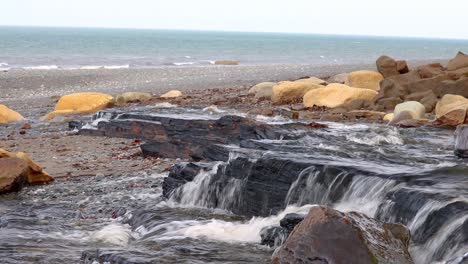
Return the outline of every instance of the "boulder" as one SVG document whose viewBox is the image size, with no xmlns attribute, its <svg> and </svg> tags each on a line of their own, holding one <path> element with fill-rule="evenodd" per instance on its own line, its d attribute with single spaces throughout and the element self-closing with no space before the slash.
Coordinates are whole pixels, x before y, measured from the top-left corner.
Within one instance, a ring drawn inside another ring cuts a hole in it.
<svg viewBox="0 0 468 264">
<path fill-rule="evenodd" d="M 397 61 L 396 61 L 392 58 L 388 56 L 382 56 L 377 59 L 376 64 L 378 70 L 383 76 L 385 78 L 396 75 L 399 75 L 400 73 L 398 69 Z"/>
<path fill-rule="evenodd" d="M 458 52 L 458 54 L 454 58 L 449 61 L 447 66 L 447 70 L 452 71 L 456 70 L 461 68 L 468 67 L 468 55 L 467 55 L 462 52 Z"/>
<path fill-rule="evenodd" d="M 443 96 L 441 100 L 437 104 L 435 110 L 436 119 L 436 123 L 440 125 L 455 126 L 465 123 L 468 107 L 468 99 L 462 96 L 456 95 L 446 94 L 448 95 Z"/>
<path fill-rule="evenodd" d="M 183 95 L 181 91 L 177 90 L 172 90 L 160 96 L 162 98 L 175 98 L 179 97 Z"/>
<path fill-rule="evenodd" d="M 297 82 L 285 81 L 273 87 L 273 92 L 272 99 L 273 103 L 278 104 L 284 104 L 293 103 L 301 101 L 306 93 L 313 90 L 324 87 L 324 86 L 308 82 Z"/>
<path fill-rule="evenodd" d="M 18 121 L 23 120 L 24 118 L 22 115 L 15 111 L 5 106 L 0 104 L 0 124 L 3 124 Z"/>
<path fill-rule="evenodd" d="M 90 92 L 86 92 L 80 93 L 71 94 L 63 96 L 59 99 L 53 112 L 48 114 L 41 119 L 46 120 L 50 120 L 57 116 L 62 116 L 80 114 L 91 114 L 97 112 L 106 108 L 112 107 L 114 103 L 114 98 L 110 95 L 102 93 Z"/>
<path fill-rule="evenodd" d="M 28 170 L 27 168 L 26 182 L 29 184 L 42 184 L 50 182 L 54 180 L 54 179 L 45 172 L 42 167 L 37 164 L 30 159 L 28 155 L 22 152 L 14 153 L 7 151 L 3 149 L 0 149 L 0 160 L 4 158 L 17 158 L 22 160 L 27 164 Z"/>
<path fill-rule="evenodd" d="M 271 99 L 273 92 L 273 87 L 278 84 L 274 82 L 262 82 L 252 87 L 247 93 L 255 96 L 255 98 L 260 98 Z"/>
<path fill-rule="evenodd" d="M 18 158 L 12 158 L 8 157 L 6 158 L 0 158 L 0 194 L 11 192 L 16 192 L 21 190 L 23 186 L 26 182 L 28 173 L 28 167 L 25 161 Z"/>
<path fill-rule="evenodd" d="M 405 100 L 412 101 L 417 101 L 424 105 L 425 108 L 427 113 L 429 113 L 433 111 L 439 99 L 438 98 L 432 90 L 426 90 L 428 91 L 414 93 L 409 95 L 405 97 Z"/>
<path fill-rule="evenodd" d="M 304 220 L 295 228 L 286 241 L 273 255 L 272 263 L 276 264 L 283 263 L 315 263 L 358 264 L 393 263 L 397 264 L 413 263 L 408 248 L 410 233 L 403 225 L 383 223 L 356 212 L 344 213 L 322 206 L 314 206 Z"/>
<path fill-rule="evenodd" d="M 423 118 L 426 111 L 425 106 L 420 103 L 416 101 L 409 101 L 407 102 L 401 103 L 396 106 L 394 112 L 394 116 L 392 120 L 391 119 L 390 124 L 395 124 L 403 120 L 414 120 L 421 119 Z"/>
<path fill-rule="evenodd" d="M 333 76 L 327 79 L 328 83 L 337 83 L 344 84 L 346 80 L 347 79 L 349 74 L 347 73 L 342 73 Z"/>
<path fill-rule="evenodd" d="M 396 61 L 397 63 L 397 69 L 400 74 L 404 74 L 409 72 L 410 71 L 406 61 L 404 60 L 400 60 Z"/>
<path fill-rule="evenodd" d="M 333 108 L 345 105 L 350 103 L 355 100 L 360 100 L 370 102 L 377 95 L 376 91 L 369 89 L 356 88 L 341 84 L 329 84 L 328 86 L 309 91 L 304 95 L 303 102 L 305 107 L 311 107 L 315 106 Z"/>
<path fill-rule="evenodd" d="M 351 72 L 345 82 L 345 84 L 352 87 L 370 89 L 375 91 L 379 91 L 380 89 L 380 82 L 385 78 L 379 72 L 364 70 L 363 71 L 359 71 Z"/>
<path fill-rule="evenodd" d="M 421 78 L 432 78 L 439 75 L 443 74 L 444 70 L 444 67 L 439 63 L 434 63 L 432 64 L 424 65 L 417 68 L 417 70 Z"/>
<path fill-rule="evenodd" d="M 146 102 L 150 100 L 151 100 L 152 96 L 150 93 L 138 92 L 127 92 L 116 96 L 115 103 L 118 106 L 122 106 L 128 103 L 139 102 Z"/>
<path fill-rule="evenodd" d="M 218 65 L 239 65 L 239 61 L 235 60 L 218 60 L 213 64 Z"/>
<path fill-rule="evenodd" d="M 311 77 L 307 78 L 299 79 L 293 82 L 305 82 L 313 84 L 326 86 L 328 83 L 325 81 L 321 79 L 314 77 Z"/>
</svg>

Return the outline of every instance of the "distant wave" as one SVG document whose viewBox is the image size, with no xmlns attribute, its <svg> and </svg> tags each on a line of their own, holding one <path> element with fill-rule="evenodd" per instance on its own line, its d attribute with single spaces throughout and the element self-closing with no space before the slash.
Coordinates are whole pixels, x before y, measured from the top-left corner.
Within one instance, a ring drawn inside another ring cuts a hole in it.
<svg viewBox="0 0 468 264">
<path fill-rule="evenodd" d="M 30 70 L 54 70 L 60 68 L 56 65 L 42 65 L 38 66 L 33 66 L 23 67 L 23 69 Z"/>
<path fill-rule="evenodd" d="M 126 65 L 115 65 L 103 66 L 104 69 L 126 69 L 130 68 L 130 65 L 128 64 L 124 64 Z"/>
<path fill-rule="evenodd" d="M 193 65 L 198 64 L 195 62 L 175 62 L 171 64 L 174 64 L 172 65 L 178 66 Z"/>
<path fill-rule="evenodd" d="M 8 63 L 4 62 L 0 62 L 0 67 L 7 66 L 8 66 Z"/>
</svg>

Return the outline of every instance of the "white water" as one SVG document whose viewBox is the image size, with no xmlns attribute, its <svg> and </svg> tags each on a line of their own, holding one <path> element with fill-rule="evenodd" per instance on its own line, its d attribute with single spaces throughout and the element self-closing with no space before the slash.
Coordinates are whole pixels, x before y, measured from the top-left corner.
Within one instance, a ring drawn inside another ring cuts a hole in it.
<svg viewBox="0 0 468 264">
<path fill-rule="evenodd" d="M 260 232 L 263 228 L 271 226 L 279 226 L 280 220 L 284 218 L 287 214 L 292 213 L 307 214 L 312 205 L 306 205 L 301 207 L 293 206 L 289 206 L 283 211 L 276 215 L 265 217 L 254 217 L 248 221 L 242 222 L 231 222 L 215 219 L 203 221 L 192 220 L 180 221 L 174 221 L 166 224 L 160 225 L 148 230 L 144 227 L 140 227 L 135 230 L 139 235 L 143 237 L 149 234 L 156 233 L 160 235 L 152 236 L 148 239 L 155 240 L 180 239 L 187 238 L 205 239 L 210 240 L 221 241 L 229 243 L 260 243 Z"/>
<path fill-rule="evenodd" d="M 118 246 L 126 246 L 133 237 L 131 226 L 117 223 L 112 223 L 106 226 L 105 226 L 100 230 L 96 232 L 91 235 L 91 239 L 95 241 L 100 242 L 111 244 Z"/>
</svg>

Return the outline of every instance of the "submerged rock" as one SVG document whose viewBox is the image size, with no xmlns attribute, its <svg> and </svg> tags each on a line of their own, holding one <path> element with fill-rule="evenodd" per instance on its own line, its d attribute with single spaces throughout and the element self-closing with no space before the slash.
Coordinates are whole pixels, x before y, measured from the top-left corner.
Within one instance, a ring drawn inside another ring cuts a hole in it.
<svg viewBox="0 0 468 264">
<path fill-rule="evenodd" d="M 24 118 L 22 115 L 15 111 L 5 106 L 0 104 L 0 124 L 3 124 L 18 121 L 23 120 Z"/>
<path fill-rule="evenodd" d="M 81 114 L 91 114 L 97 112 L 106 108 L 112 107 L 114 103 L 114 98 L 110 95 L 102 93 L 90 92 L 83 93 L 78 93 L 66 95 L 61 97 L 57 103 L 54 111 L 48 114 L 41 119 L 46 120 L 50 120 L 58 116 L 63 116 Z"/>
<path fill-rule="evenodd" d="M 306 217 L 294 230 L 286 241 L 274 255 L 272 263 L 344 263 L 348 264 L 357 263 L 361 264 L 390 263 L 400 264 L 413 262 L 408 251 L 408 246 L 410 238 L 410 233 L 404 226 L 395 224 L 386 224 L 356 212 L 344 213 L 325 207 L 317 206 L 312 208 Z"/>
</svg>

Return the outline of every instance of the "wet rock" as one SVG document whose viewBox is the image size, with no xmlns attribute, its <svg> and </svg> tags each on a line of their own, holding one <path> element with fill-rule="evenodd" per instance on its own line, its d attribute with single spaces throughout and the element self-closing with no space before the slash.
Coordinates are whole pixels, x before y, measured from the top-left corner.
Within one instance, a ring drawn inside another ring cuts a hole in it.
<svg viewBox="0 0 468 264">
<path fill-rule="evenodd" d="M 293 232 L 292 231 L 295 227 L 297 225 L 301 222 L 302 222 L 305 217 L 305 215 L 294 213 L 289 213 L 291 214 L 287 214 L 284 218 L 280 220 L 280 226 L 284 228 L 289 232 Z"/>
<path fill-rule="evenodd" d="M 311 107 L 315 106 L 331 108 L 339 107 L 345 105 L 350 105 L 354 101 L 372 101 L 377 94 L 375 91 L 368 89 L 356 88 L 341 84 L 330 84 L 326 87 L 320 88 L 307 92 L 304 96 L 303 101 L 305 107 Z M 349 109 L 349 106 L 347 110 L 359 110 L 357 109 Z"/>
<path fill-rule="evenodd" d="M 410 255 L 408 251 L 409 232 L 406 228 L 406 234 L 402 236 L 401 231 L 404 227 L 399 228 L 397 235 L 392 233 L 397 228 L 390 228 L 383 223 L 359 213 L 354 212 L 348 213 L 342 213 L 326 207 L 317 206 L 312 208 L 306 217 L 294 230 L 286 241 L 274 255 L 271 263 L 357 263 L 362 264 L 367 263 L 371 264 L 378 263 L 413 263 Z"/>
<path fill-rule="evenodd" d="M 462 52 L 458 52 L 456 56 L 448 62 L 447 68 L 449 71 L 456 70 L 461 68 L 468 67 L 468 55 L 467 55 Z"/>
<path fill-rule="evenodd" d="M 0 124 L 3 124 L 18 121 L 23 120 L 24 118 L 22 115 L 17 112 L 13 110 L 12 110 L 4 105 L 0 104 Z"/>
<path fill-rule="evenodd" d="M 114 103 L 114 98 L 110 95 L 102 93 L 90 92 L 86 92 L 84 93 L 78 93 L 66 95 L 61 97 L 58 101 L 55 107 L 54 111 L 48 114 L 41 119 L 46 120 L 50 120 L 58 116 L 62 116 L 82 114 L 91 114 L 97 112 L 106 108 L 112 107 Z"/>
<path fill-rule="evenodd" d="M 278 104 L 286 104 L 298 102 L 302 101 L 305 94 L 310 91 L 323 87 L 322 85 L 314 83 L 306 82 L 298 81 L 300 82 L 294 82 L 286 81 L 288 82 L 283 82 L 273 87 L 273 92 L 272 99 L 273 103 Z"/>
<path fill-rule="evenodd" d="M 28 174 L 28 166 L 26 162 L 18 158 L 0 158 L 0 194 L 11 192 L 15 192 L 20 191 L 25 184 L 27 180 Z"/>
<path fill-rule="evenodd" d="M 261 241 L 261 245 L 265 245 L 274 248 L 276 248 L 282 245 L 286 240 L 290 232 L 284 228 L 279 226 L 269 226 L 271 227 L 266 227 L 261 230 L 260 233 Z"/>
<path fill-rule="evenodd" d="M 378 91 L 380 90 L 380 82 L 385 78 L 379 72 L 363 70 L 364 71 L 359 71 L 351 72 L 348 76 L 347 81 L 346 79 L 345 84 L 351 87 L 367 89 Z"/>
<path fill-rule="evenodd" d="M 455 149 L 454 151 L 456 156 L 463 158 L 468 158 L 468 125 L 461 125 L 457 127 L 455 134 Z"/>
<path fill-rule="evenodd" d="M 163 183 L 163 196 L 167 198 L 171 195 L 174 190 L 188 182 L 191 182 L 200 171 L 205 170 L 210 170 L 213 164 L 203 163 L 178 163 L 173 166 L 168 176 Z"/>
<path fill-rule="evenodd" d="M 183 95 L 181 91 L 177 90 L 172 90 L 160 96 L 160 98 L 168 99 L 173 98 L 181 97 Z"/>
</svg>

